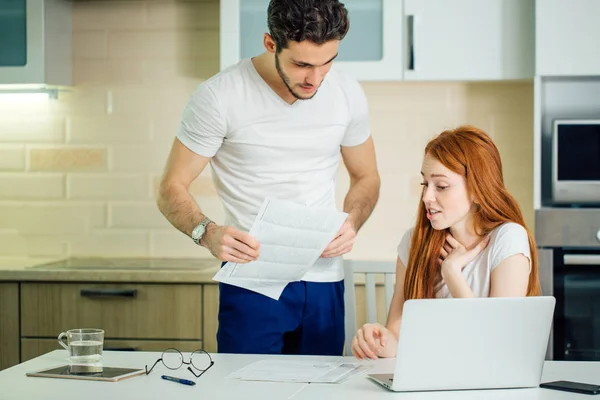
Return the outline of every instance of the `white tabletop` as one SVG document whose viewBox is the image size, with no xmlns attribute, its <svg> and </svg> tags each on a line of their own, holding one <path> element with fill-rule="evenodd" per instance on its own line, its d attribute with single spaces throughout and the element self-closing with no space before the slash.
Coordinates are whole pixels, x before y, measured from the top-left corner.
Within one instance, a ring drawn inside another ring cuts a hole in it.
<svg viewBox="0 0 600 400">
<path fill-rule="evenodd" d="M 103 382 L 27 377 L 25 373 L 66 364 L 66 350 L 57 350 L 0 372 L 0 399 L 16 399 L 23 400 L 47 398 L 99 400 L 116 399 L 190 399 L 199 398 L 211 400 L 216 399 L 301 399 L 312 400 L 321 399 L 368 400 L 388 398 L 401 399 L 524 399 L 551 400 L 586 399 L 585 395 L 536 388 L 532 389 L 406 393 L 393 393 L 376 384 L 364 376 L 358 376 L 341 384 L 315 384 L 242 381 L 225 377 L 235 371 L 256 361 L 273 357 L 295 359 L 302 356 L 278 356 L 217 354 L 211 355 L 216 364 L 197 380 L 186 370 L 171 371 L 159 364 L 149 376 L 142 375 L 118 382 Z M 600 363 L 574 362 L 546 362 L 542 381 L 567 380 L 591 383 L 600 383 Z M 105 351 L 103 361 L 104 366 L 143 368 L 146 364 L 151 365 L 160 357 L 161 352 L 117 352 Z M 374 368 L 368 373 L 391 373 L 394 365 L 394 359 L 384 359 L 371 362 Z M 197 381 L 196 386 L 187 386 L 160 379 L 161 374 L 166 374 Z M 339 357 L 313 357 L 316 362 L 330 361 Z M 356 362 L 355 358 L 348 358 L 352 362 Z"/>
</svg>

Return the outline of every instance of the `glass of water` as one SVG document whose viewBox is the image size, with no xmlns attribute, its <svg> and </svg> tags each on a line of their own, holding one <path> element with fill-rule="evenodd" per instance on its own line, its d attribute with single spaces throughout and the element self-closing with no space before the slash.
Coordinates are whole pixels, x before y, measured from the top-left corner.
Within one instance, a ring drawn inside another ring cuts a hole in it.
<svg viewBox="0 0 600 400">
<path fill-rule="evenodd" d="M 61 333 L 58 337 L 58 341 L 61 346 L 66 349 L 69 355 L 69 361 L 73 363 L 95 363 L 100 361 L 102 357 L 104 337 L 104 331 L 100 329 L 72 329 Z M 66 344 L 63 339 L 66 338 Z"/>
</svg>

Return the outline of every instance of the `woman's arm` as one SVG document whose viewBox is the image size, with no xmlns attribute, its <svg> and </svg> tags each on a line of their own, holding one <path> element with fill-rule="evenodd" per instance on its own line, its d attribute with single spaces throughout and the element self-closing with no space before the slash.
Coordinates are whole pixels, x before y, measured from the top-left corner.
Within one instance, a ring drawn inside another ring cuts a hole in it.
<svg viewBox="0 0 600 400">
<path fill-rule="evenodd" d="M 386 345 L 380 354 L 380 357 L 396 357 L 397 345 L 399 337 L 402 311 L 405 300 L 404 295 L 404 286 L 406 271 L 406 267 L 398 256 L 396 264 L 396 278 L 393 297 L 392 297 L 386 325 L 386 329 L 390 332 Z"/>
<path fill-rule="evenodd" d="M 378 323 L 368 323 L 363 325 L 358 331 L 351 344 L 352 353 L 359 359 L 370 358 L 375 359 L 379 357 L 395 357 L 397 348 L 400 327 L 400 323 L 404 301 L 404 284 L 406 268 L 398 257 L 396 265 L 396 279 L 394 293 L 391 302 L 386 327 Z"/>
<path fill-rule="evenodd" d="M 446 284 L 453 298 L 471 298 L 475 297 L 474 293 L 465 280 L 460 271 L 450 271 L 446 273 L 442 273 L 442 278 Z"/>
<path fill-rule="evenodd" d="M 396 277 L 393 296 L 391 302 L 386 324 L 386 328 L 392 332 L 397 339 L 399 336 L 400 325 L 403 306 L 405 301 L 404 294 L 404 286 L 406 271 L 406 267 L 398 256 L 396 264 Z"/>
<path fill-rule="evenodd" d="M 491 282 L 490 297 L 515 297 L 526 296 L 529 280 L 530 267 L 528 258 L 523 254 L 515 254 L 505 259 L 492 271 L 491 278 Z"/>
</svg>

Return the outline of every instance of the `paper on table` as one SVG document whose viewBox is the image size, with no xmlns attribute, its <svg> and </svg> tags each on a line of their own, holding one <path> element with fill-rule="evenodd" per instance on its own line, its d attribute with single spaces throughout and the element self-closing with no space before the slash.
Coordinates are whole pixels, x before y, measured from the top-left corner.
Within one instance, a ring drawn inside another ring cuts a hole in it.
<svg viewBox="0 0 600 400">
<path fill-rule="evenodd" d="M 287 283 L 300 280 L 314 264 L 324 268 L 333 261 L 326 259 L 319 259 L 320 255 L 338 231 L 346 219 L 347 214 L 336 210 L 310 207 L 284 200 L 267 198 L 263 203 L 249 233 L 260 242 L 260 256 L 258 260 L 243 264 L 229 262 L 217 272 L 213 279 L 260 293 L 277 300 Z"/>
<path fill-rule="evenodd" d="M 261 360 L 245 367 L 229 375 L 228 378 L 235 378 L 243 380 L 288 382 L 336 383 L 343 382 L 356 375 L 368 370 L 371 366 L 354 363 L 344 363 L 340 361 L 325 363 L 316 363 L 310 360 Z"/>
</svg>

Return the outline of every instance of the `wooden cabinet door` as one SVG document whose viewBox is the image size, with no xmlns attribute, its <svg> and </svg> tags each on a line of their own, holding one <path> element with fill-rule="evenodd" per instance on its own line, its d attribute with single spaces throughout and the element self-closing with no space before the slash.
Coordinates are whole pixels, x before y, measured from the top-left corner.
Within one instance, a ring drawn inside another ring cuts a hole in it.
<svg viewBox="0 0 600 400">
<path fill-rule="evenodd" d="M 219 286 L 216 284 L 205 284 L 203 292 L 204 296 L 203 302 L 204 308 L 203 314 L 204 318 L 203 324 L 204 330 L 203 338 L 204 346 L 204 350 L 210 353 L 214 353 L 217 352 L 217 346 L 216 335 L 218 327 L 219 290 Z"/>
<path fill-rule="evenodd" d="M 0 283 L 0 370 L 19 364 L 19 287 L 18 283 Z"/>
<path fill-rule="evenodd" d="M 177 339 L 202 340 L 202 287 L 198 284 L 140 284 L 49 283 L 24 283 L 21 287 L 21 336 L 26 337 L 57 337 L 62 331 L 79 328 L 97 328 L 105 330 L 105 339 L 115 338 L 138 339 Z"/>
<path fill-rule="evenodd" d="M 162 352 L 169 348 L 175 348 L 183 352 L 192 352 L 196 350 L 201 349 L 203 345 L 201 341 L 178 341 L 156 340 L 105 340 L 104 347 L 104 351 L 135 351 Z M 34 358 L 55 350 L 63 350 L 55 339 L 41 339 L 25 338 L 21 340 L 21 361 L 23 362 Z M 65 350 L 65 362 L 67 362 L 67 353 Z"/>
</svg>

